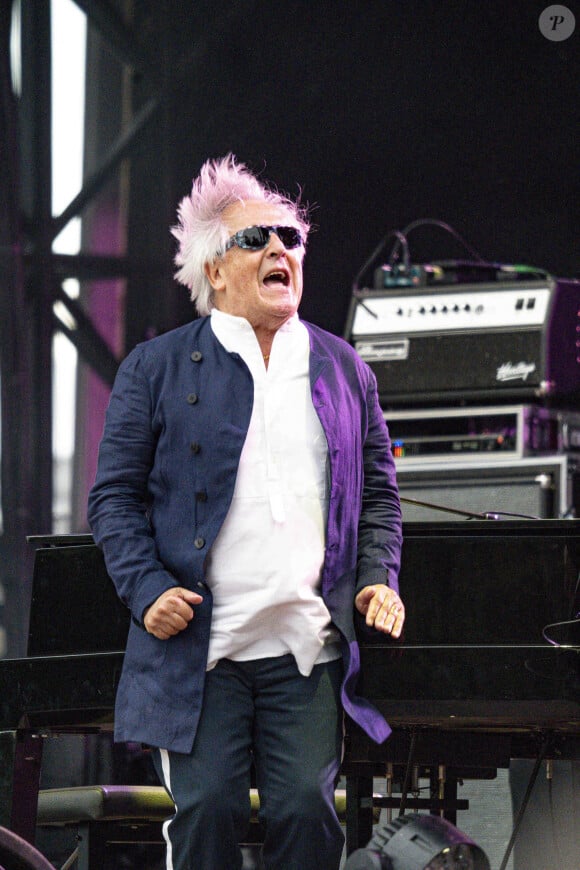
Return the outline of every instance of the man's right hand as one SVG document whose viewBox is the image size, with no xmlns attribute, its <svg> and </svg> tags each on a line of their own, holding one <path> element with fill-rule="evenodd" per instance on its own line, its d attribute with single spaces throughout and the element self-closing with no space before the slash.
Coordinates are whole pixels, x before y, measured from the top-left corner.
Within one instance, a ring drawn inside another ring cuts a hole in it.
<svg viewBox="0 0 580 870">
<path fill-rule="evenodd" d="M 145 612 L 143 620 L 146 630 L 161 640 L 165 640 L 177 634 L 185 629 L 194 616 L 193 605 L 198 605 L 203 601 L 203 597 L 192 591 L 182 587 L 174 587 L 164 592 Z"/>
</svg>

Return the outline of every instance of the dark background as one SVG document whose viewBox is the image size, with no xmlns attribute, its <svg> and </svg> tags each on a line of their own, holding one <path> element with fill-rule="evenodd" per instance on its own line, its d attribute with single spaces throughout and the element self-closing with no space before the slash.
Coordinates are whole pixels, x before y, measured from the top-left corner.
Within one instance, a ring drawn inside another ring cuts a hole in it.
<svg viewBox="0 0 580 870">
<path fill-rule="evenodd" d="M 160 204 L 150 177 L 133 173 L 133 185 L 143 186 L 139 232 L 150 236 L 148 245 L 166 244 L 162 259 L 172 258 L 173 249 L 162 223 L 156 224 L 155 215 L 173 221 L 177 200 L 189 191 L 191 179 L 205 159 L 230 152 L 292 195 L 300 188 L 318 227 L 306 259 L 303 316 L 339 334 L 343 331 L 354 276 L 387 232 L 423 217 L 449 222 L 486 260 L 534 265 L 566 278 L 579 274 L 578 238 L 580 190 L 578 164 L 578 84 L 580 80 L 579 28 L 564 42 L 551 42 L 540 33 L 537 20 L 546 2 L 449 2 L 443 1 L 287 2 L 181 3 L 172 13 L 169 57 L 172 74 L 194 46 L 204 46 L 203 56 L 186 70 L 185 81 L 171 99 L 163 135 L 168 136 L 172 200 Z M 410 238 L 412 257 L 417 261 L 465 256 L 465 250 L 443 231 L 432 227 L 416 230 Z M 177 321 L 190 316 L 187 300 L 179 297 Z M 569 4 L 580 22 L 580 10 Z"/>
</svg>

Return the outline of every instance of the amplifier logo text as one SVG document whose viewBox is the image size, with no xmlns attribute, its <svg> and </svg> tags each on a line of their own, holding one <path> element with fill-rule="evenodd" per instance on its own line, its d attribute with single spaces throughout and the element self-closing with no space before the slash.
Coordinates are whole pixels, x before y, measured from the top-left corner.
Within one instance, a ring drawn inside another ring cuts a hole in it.
<svg viewBox="0 0 580 870">
<path fill-rule="evenodd" d="M 515 365 L 510 362 L 505 363 L 498 367 L 495 379 L 499 382 L 506 382 L 516 380 L 526 381 L 529 375 L 535 371 L 536 367 L 535 363 L 528 363 L 521 361 Z"/>
</svg>

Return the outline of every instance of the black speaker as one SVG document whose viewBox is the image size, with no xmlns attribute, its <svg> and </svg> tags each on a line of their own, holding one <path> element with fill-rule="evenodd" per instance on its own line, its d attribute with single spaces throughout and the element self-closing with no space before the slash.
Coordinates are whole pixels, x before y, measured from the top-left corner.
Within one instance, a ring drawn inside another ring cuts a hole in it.
<svg viewBox="0 0 580 870">
<path fill-rule="evenodd" d="M 403 510 L 403 518 L 407 521 L 435 521 L 445 519 L 464 520 L 472 514 L 508 519 L 512 516 L 531 518 L 570 518 L 580 515 L 580 474 L 575 456 L 557 455 L 530 457 L 511 461 L 491 460 L 462 462 L 444 461 L 437 463 L 421 463 L 402 460 L 397 463 L 397 475 Z"/>
</svg>

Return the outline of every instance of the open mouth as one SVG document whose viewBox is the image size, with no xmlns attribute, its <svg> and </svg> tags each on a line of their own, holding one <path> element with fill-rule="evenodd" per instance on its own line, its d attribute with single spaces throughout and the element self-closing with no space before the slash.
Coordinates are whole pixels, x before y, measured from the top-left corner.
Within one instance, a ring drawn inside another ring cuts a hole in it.
<svg viewBox="0 0 580 870">
<path fill-rule="evenodd" d="M 277 285 L 281 284 L 284 286 L 289 286 L 290 278 L 288 273 L 282 270 L 274 270 L 266 275 L 263 282 L 266 286 L 273 285 Z"/>
</svg>

